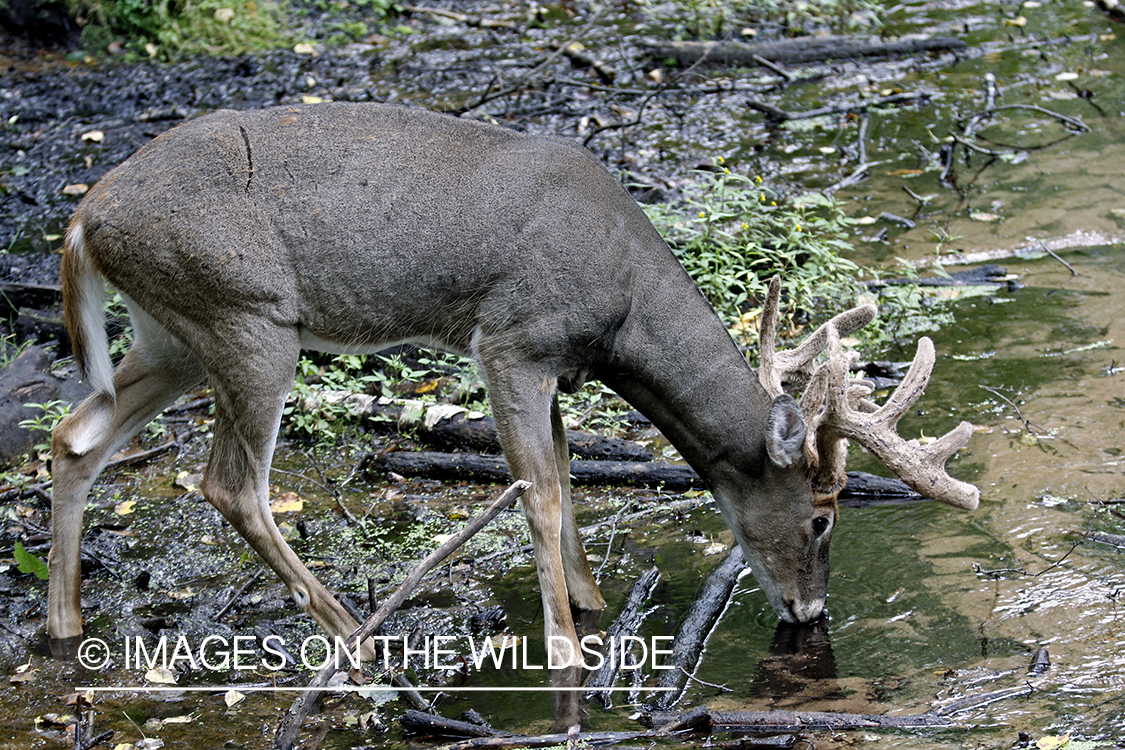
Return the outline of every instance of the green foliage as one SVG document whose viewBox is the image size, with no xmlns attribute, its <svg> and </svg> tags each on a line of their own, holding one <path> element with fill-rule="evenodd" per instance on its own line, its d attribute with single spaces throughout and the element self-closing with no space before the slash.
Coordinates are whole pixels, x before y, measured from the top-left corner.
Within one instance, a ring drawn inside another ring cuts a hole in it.
<svg viewBox="0 0 1125 750">
<path fill-rule="evenodd" d="M 44 433 L 47 437 L 46 441 L 38 443 L 33 447 L 36 452 L 50 450 L 50 435 L 54 428 L 70 411 L 70 404 L 59 400 L 52 400 L 45 403 L 25 403 L 24 407 L 39 409 L 40 413 L 37 416 L 19 421 L 19 426 L 33 433 L 38 432 Z"/>
<path fill-rule="evenodd" d="M 233 55 L 277 46 L 284 37 L 284 14 L 281 6 L 271 0 L 95 0 L 70 0 L 74 14 L 86 21 L 82 36 L 84 45 L 92 52 L 101 53 L 114 39 L 121 38 L 129 51 L 140 56 L 171 60 L 199 54 Z"/>
<path fill-rule="evenodd" d="M 694 186 L 681 206 L 646 206 L 651 219 L 734 334 L 745 345 L 756 341 L 756 321 L 769 279 L 781 276 L 786 309 L 808 311 L 823 309 L 827 315 L 845 309 L 861 292 L 856 264 L 844 256 L 853 250 L 846 237 L 852 222 L 829 197 L 810 193 L 787 201 L 764 185 L 761 177 L 751 178 L 729 173 L 724 169 Z"/>
<path fill-rule="evenodd" d="M 26 550 L 21 543 L 17 541 L 14 545 L 13 556 L 17 564 L 17 567 L 20 572 L 26 574 L 32 574 L 37 578 L 45 581 L 48 577 L 48 566 L 44 561 Z"/>
</svg>

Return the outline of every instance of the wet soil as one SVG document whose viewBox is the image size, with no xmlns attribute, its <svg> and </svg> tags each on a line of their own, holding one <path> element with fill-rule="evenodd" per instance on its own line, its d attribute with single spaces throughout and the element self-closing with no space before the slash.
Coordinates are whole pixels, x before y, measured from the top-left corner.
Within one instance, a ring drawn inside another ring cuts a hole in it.
<svg viewBox="0 0 1125 750">
<path fill-rule="evenodd" d="M 638 35 L 662 32 L 634 8 L 595 13 L 577 3 L 544 10 L 467 3 L 454 10 L 513 19 L 516 30 L 476 28 L 419 12 L 394 20 L 419 34 L 378 34 L 346 48 L 166 65 L 105 60 L 69 62 L 63 50 L 37 51 L 0 38 L 0 248 L 0 280 L 52 283 L 61 233 L 80 191 L 154 136 L 190 116 L 223 107 L 250 108 L 317 99 L 404 102 L 582 140 L 643 199 L 672 199 L 698 168 L 726 167 L 800 185 L 829 187 L 870 161 L 867 179 L 840 191 L 857 219 L 858 262 L 893 268 L 896 258 L 953 263 L 1002 258 L 1028 288 L 957 303 L 953 323 L 935 336 L 942 358 L 913 434 L 939 420 L 969 419 L 982 428 L 953 470 L 986 488 L 981 512 L 962 515 L 930 505 L 845 511 L 836 541 L 829 634 L 785 634 L 751 577 L 741 580 L 729 613 L 711 641 L 700 678 L 734 693 L 696 684 L 683 707 L 831 709 L 863 713 L 925 711 L 937 700 L 1023 683 L 1031 654 L 1046 645 L 1056 665 L 1032 697 L 967 716 L 976 729 L 815 737 L 816 747 L 1009 747 L 1020 738 L 1073 735 L 1103 748 L 1125 737 L 1121 551 L 1081 539 L 1088 528 L 1122 534 L 1120 332 L 1125 302 L 1120 256 L 1125 160 L 1121 147 L 1125 60 L 1120 34 L 1089 12 L 1052 5 L 1020 10 L 998 3 L 901 5 L 887 17 L 896 33 L 952 34 L 969 40 L 971 53 L 807 66 L 794 83 L 764 70 L 670 69 L 642 55 Z M 112 644 L 112 663 L 99 671 L 48 658 L 42 637 L 46 584 L 7 565 L 0 579 L 0 667 L 10 681 L 0 697 L 0 747 L 57 747 L 75 723 L 67 698 L 79 686 L 169 688 L 123 662 L 126 638 L 242 636 L 267 623 L 292 644 L 318 632 L 259 563 L 195 490 L 208 448 L 206 409 L 161 419 L 165 434 L 147 434 L 134 449 L 158 446 L 176 434 L 178 449 L 139 466 L 106 473 L 87 510 L 83 594 L 89 634 Z M 300 443 L 282 443 L 274 477 L 277 498 L 295 492 L 305 507 L 278 514 L 295 548 L 325 583 L 367 611 L 368 578 L 384 594 L 415 560 L 498 488 L 421 481 L 349 482 L 340 501 L 367 524 L 348 526 L 320 484 L 345 482 L 363 451 L 386 444 L 360 435 L 354 447 L 313 463 Z M 228 707 L 224 691 L 192 693 L 184 687 L 301 685 L 307 673 L 181 669 L 168 692 L 111 691 L 94 696 L 96 732 L 115 729 L 114 742 L 159 739 L 167 747 L 265 747 L 292 694 L 245 691 L 247 698 Z M 390 625 L 395 632 L 452 635 L 503 633 L 537 639 L 542 627 L 522 520 L 513 511 L 424 587 Z M 669 511 L 588 541 L 612 615 L 633 578 L 653 563 L 663 570 L 644 635 L 670 635 L 702 580 L 733 541 L 712 509 Z M 1043 114 L 995 118 L 989 144 L 1009 156 L 962 153 L 945 185 L 935 155 L 960 120 L 985 108 L 987 73 L 996 74 L 1001 102 L 1039 103 L 1093 126 L 1077 135 Z M 404 746 L 396 720 L 403 702 L 354 695 L 328 701 L 320 747 Z M 552 714 L 547 694 L 449 693 L 438 701 L 445 716 L 471 707 L 512 732 L 544 731 Z M 792 112 L 919 88 L 935 94 L 925 105 L 873 109 L 867 122 L 867 160 L 861 158 L 858 114 L 772 125 L 746 103 L 751 97 Z M 49 507 L 41 494 L 5 501 L 4 555 L 15 540 L 41 558 L 48 550 Z M 412 675 L 421 685 L 515 687 L 536 683 L 528 669 L 465 669 L 453 677 L 422 668 Z M 577 494 L 581 524 L 615 515 L 626 503 L 648 507 L 670 499 L 652 492 L 584 491 Z M 575 38 L 618 73 L 612 86 L 555 50 Z M 589 727 L 633 729 L 631 696 L 612 710 L 589 708 Z M 681 78 L 657 93 L 651 71 Z M 29 484 L 46 479 L 41 461 L 26 466 Z M 1080 274 L 1073 275 L 1043 248 L 1060 253 Z M 482 618 L 499 606 L 503 620 Z"/>
</svg>

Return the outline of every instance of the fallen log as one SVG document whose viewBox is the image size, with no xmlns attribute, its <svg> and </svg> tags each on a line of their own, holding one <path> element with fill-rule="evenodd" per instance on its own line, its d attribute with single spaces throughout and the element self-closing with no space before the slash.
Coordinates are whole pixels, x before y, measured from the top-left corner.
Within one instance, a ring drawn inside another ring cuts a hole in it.
<svg viewBox="0 0 1125 750">
<path fill-rule="evenodd" d="M 354 415 L 367 420 L 368 427 L 386 432 L 403 431 L 410 433 L 425 444 L 445 450 L 470 450 L 483 453 L 501 453 L 501 448 L 494 418 L 456 405 L 430 403 L 417 400 L 392 400 L 344 391 L 324 391 L 306 399 L 301 408 L 312 412 L 323 403 L 346 405 Z M 636 442 L 574 430 L 566 430 L 571 455 L 592 459 L 622 461 L 651 461 L 653 457 L 648 448 Z"/>
<path fill-rule="evenodd" d="M 425 736 L 451 738 L 478 737 L 510 737 L 511 733 L 494 729 L 487 725 L 477 724 L 465 721 L 450 719 L 434 714 L 413 709 L 409 709 L 402 716 L 401 723 L 404 733 L 408 736 Z"/>
<path fill-rule="evenodd" d="M 957 38 L 936 37 L 882 41 L 858 37 L 829 36 L 825 37 L 804 37 L 767 42 L 749 43 L 730 41 L 644 41 L 643 45 L 653 57 L 673 59 L 683 66 L 696 64 L 758 66 L 762 60 L 777 64 L 799 64 L 831 60 L 916 54 L 934 51 L 949 51 L 967 49 L 967 43 Z"/>
<path fill-rule="evenodd" d="M 658 568 L 652 567 L 640 576 L 631 587 L 627 595 L 621 612 L 606 632 L 605 641 L 609 643 L 621 642 L 621 636 L 635 636 L 644 618 L 644 613 L 641 609 L 648 600 L 659 581 L 660 573 Z M 619 660 L 606 660 L 599 669 L 590 676 L 585 685 L 588 688 L 607 688 L 613 686 L 620 668 Z M 604 707 L 609 708 L 608 693 L 591 691 L 585 694 L 586 699 L 596 698 Z"/>
<path fill-rule="evenodd" d="M 674 640 L 673 652 L 665 664 L 674 668 L 664 671 L 658 686 L 665 691 L 660 693 L 654 704 L 660 709 L 666 709 L 676 703 L 682 695 L 688 676 L 695 668 L 700 658 L 707 639 L 727 606 L 740 573 L 746 566 L 740 546 L 736 546 L 708 578 L 700 594 L 692 604 L 678 628 Z"/>
<path fill-rule="evenodd" d="M 735 732 L 778 733 L 804 731 L 839 731 L 880 728 L 899 728 L 906 729 L 955 726 L 948 718 L 931 713 L 902 715 L 898 716 L 806 711 L 714 711 L 702 706 L 686 714 L 653 711 L 646 720 L 659 729 L 667 725 L 678 724 L 684 729 L 709 730 L 713 732 Z"/>
<path fill-rule="evenodd" d="M 367 473 L 392 473 L 408 477 L 421 477 L 444 480 L 462 480 L 492 482 L 508 482 L 511 478 L 504 456 L 469 453 L 412 452 L 398 450 L 373 457 L 360 468 Z M 672 492 L 681 492 L 693 489 L 705 489 L 704 483 L 690 466 L 657 461 L 647 462 L 576 460 L 569 465 L 573 484 L 585 486 L 620 486 L 660 488 Z M 899 480 L 860 472 L 848 472 L 847 482 L 839 498 L 840 504 L 849 507 L 864 507 L 881 504 L 902 503 L 923 500 L 921 496 Z"/>
</svg>

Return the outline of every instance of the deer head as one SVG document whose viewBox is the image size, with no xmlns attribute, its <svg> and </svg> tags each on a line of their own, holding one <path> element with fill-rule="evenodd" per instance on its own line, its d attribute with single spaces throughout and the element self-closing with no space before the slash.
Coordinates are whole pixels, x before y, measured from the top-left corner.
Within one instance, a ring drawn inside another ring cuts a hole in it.
<svg viewBox="0 0 1125 750">
<path fill-rule="evenodd" d="M 869 400 L 874 390 L 870 381 L 848 376 L 855 352 L 844 352 L 839 339 L 860 329 L 876 318 L 877 308 L 869 303 L 841 313 L 815 331 L 794 350 L 776 351 L 780 279 L 770 282 L 761 322 L 759 380 L 775 403 L 768 422 L 766 448 L 773 466 L 783 469 L 802 464 L 812 491 L 811 507 L 801 499 L 802 492 L 788 492 L 789 502 L 775 511 L 771 520 L 740 518 L 735 505 L 717 496 L 720 506 L 739 539 L 756 578 L 782 619 L 801 622 L 815 619 L 823 609 L 828 576 L 828 549 L 838 514 L 837 498 L 846 481 L 845 461 L 849 439 L 868 450 L 920 495 L 970 511 L 979 503 L 979 488 L 948 476 L 944 463 L 968 442 L 973 426 L 966 421 L 944 436 L 923 446 L 917 439 L 906 440 L 897 434 L 897 421 L 922 395 L 935 363 L 933 343 L 924 337 L 907 375 L 881 408 Z M 782 573 L 777 570 L 779 559 L 796 562 L 801 569 Z M 802 391 L 798 402 L 786 393 L 785 385 Z M 828 355 L 820 362 L 817 357 L 826 350 Z"/>
</svg>

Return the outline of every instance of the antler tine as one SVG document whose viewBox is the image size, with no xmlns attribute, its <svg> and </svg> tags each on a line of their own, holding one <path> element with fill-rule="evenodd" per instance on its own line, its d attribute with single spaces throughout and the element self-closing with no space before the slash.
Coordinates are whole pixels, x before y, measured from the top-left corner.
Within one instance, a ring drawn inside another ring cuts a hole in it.
<svg viewBox="0 0 1125 750">
<path fill-rule="evenodd" d="M 872 304 L 864 304 L 839 314 L 820 327 L 795 349 L 776 352 L 776 330 L 781 284 L 779 276 L 771 280 L 763 309 L 759 342 L 760 350 L 759 379 L 772 397 L 783 393 L 783 381 L 801 387 L 811 381 L 816 369 L 813 364 L 815 358 L 827 345 L 829 327 L 833 327 L 843 336 L 849 335 L 870 323 L 877 316 L 877 307 Z"/>
<path fill-rule="evenodd" d="M 917 352 L 905 378 L 885 404 L 874 411 L 864 413 L 865 404 L 861 401 L 857 410 L 849 393 L 846 362 L 837 332 L 831 326 L 827 332 L 828 342 L 827 380 L 824 425 L 840 436 L 854 440 L 870 451 L 897 476 L 923 496 L 969 511 L 978 507 L 980 491 L 976 486 L 951 478 L 945 470 L 945 462 L 968 442 L 973 430 L 971 423 L 966 421 L 936 441 L 924 446 L 914 439 L 908 441 L 897 434 L 897 425 L 900 418 L 921 396 L 928 382 L 935 360 L 934 346 L 927 336 L 920 339 Z"/>
</svg>

